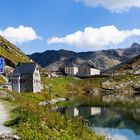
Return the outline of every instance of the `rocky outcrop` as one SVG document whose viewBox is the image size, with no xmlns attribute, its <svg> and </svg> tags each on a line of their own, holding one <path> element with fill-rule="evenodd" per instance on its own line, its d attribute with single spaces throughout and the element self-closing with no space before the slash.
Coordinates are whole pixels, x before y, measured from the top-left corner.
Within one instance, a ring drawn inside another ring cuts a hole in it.
<svg viewBox="0 0 140 140">
<path fill-rule="evenodd" d="M 139 95 L 140 97 L 140 78 L 138 78 L 137 83 L 136 81 L 132 87 L 133 90 L 135 95 Z"/>
<path fill-rule="evenodd" d="M 58 103 L 58 102 L 67 101 L 69 99 L 63 98 L 56 98 L 58 99 L 53 99 L 49 101 L 43 101 L 39 103 L 40 106 L 51 105 Z"/>
<path fill-rule="evenodd" d="M 114 103 L 112 102 L 116 103 L 114 102 L 120 102 L 125 103 L 123 102 L 133 103 L 131 104 L 138 102 L 140 102 L 140 97 L 135 97 L 137 96 L 134 97 L 130 95 L 128 96 L 121 94 L 110 94 L 112 95 L 102 96 L 102 101 L 108 103 Z"/>
<path fill-rule="evenodd" d="M 0 90 L 0 98 L 10 98 L 11 100 L 15 100 L 15 99 L 13 95 L 8 93 L 6 90 Z"/>
<path fill-rule="evenodd" d="M 109 81 L 110 80 L 107 81 L 102 83 L 101 88 L 105 89 L 106 90 L 118 90 L 123 89 L 129 87 L 129 88 L 133 86 L 132 85 L 135 83 L 132 81 L 123 82 Z"/>
<path fill-rule="evenodd" d="M 0 140 L 21 140 L 19 139 L 21 138 L 16 135 L 9 135 L 4 134 L 0 135 Z"/>
<path fill-rule="evenodd" d="M 137 56 L 132 58 L 127 60 L 127 61 L 121 63 L 110 68 L 105 70 L 106 71 L 102 71 L 102 75 L 121 75 L 119 74 L 124 75 L 128 74 L 139 75 L 140 73 L 140 55 Z"/>
</svg>

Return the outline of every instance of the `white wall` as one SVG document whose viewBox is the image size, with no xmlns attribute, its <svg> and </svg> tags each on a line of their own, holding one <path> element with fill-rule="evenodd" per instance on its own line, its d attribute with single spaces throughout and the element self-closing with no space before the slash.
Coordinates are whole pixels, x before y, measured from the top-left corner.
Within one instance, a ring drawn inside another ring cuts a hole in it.
<svg viewBox="0 0 140 140">
<path fill-rule="evenodd" d="M 89 74 L 94 75 L 100 75 L 100 70 L 93 68 L 92 67 L 90 71 L 91 73 Z"/>
<path fill-rule="evenodd" d="M 72 76 L 74 76 L 78 74 L 78 67 L 65 67 L 65 74 Z"/>
<path fill-rule="evenodd" d="M 101 108 L 97 107 L 91 107 L 91 115 L 97 115 L 101 114 Z"/>
<path fill-rule="evenodd" d="M 41 79 L 40 74 L 38 69 L 39 68 L 35 69 L 35 71 L 33 75 L 33 92 L 36 93 L 37 92 L 41 92 Z"/>
<path fill-rule="evenodd" d="M 78 108 L 75 107 L 74 110 L 74 117 L 78 116 L 79 115 L 79 111 Z"/>
<path fill-rule="evenodd" d="M 73 75 L 77 75 L 78 73 L 78 67 L 73 67 Z"/>
</svg>

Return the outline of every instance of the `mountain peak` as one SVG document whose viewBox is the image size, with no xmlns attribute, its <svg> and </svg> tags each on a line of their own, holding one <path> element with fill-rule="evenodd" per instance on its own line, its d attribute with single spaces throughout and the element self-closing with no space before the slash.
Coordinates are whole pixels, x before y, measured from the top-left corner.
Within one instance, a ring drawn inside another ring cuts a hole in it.
<svg viewBox="0 0 140 140">
<path fill-rule="evenodd" d="M 33 54 L 29 56 L 32 59 L 36 62 L 43 67 L 47 67 L 50 71 L 58 71 L 60 67 L 61 68 L 63 67 L 67 64 L 74 64 L 78 65 L 88 61 L 92 61 L 97 68 L 102 70 L 113 66 L 125 61 L 140 54 L 140 45 L 137 43 L 133 43 L 131 47 L 124 49 L 116 49 L 97 51 L 85 52 L 79 53 L 72 51 L 64 50 L 62 49 L 58 51 L 51 53 L 47 51 L 46 50 L 45 55 L 37 54 Z"/>
<path fill-rule="evenodd" d="M 140 44 L 139 44 L 135 42 L 130 46 L 133 47 L 140 47 Z"/>
</svg>

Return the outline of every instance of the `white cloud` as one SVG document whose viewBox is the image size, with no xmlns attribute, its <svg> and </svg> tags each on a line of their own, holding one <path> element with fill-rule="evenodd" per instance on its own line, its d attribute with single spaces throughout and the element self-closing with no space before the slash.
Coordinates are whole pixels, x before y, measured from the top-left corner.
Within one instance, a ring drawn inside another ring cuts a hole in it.
<svg viewBox="0 0 140 140">
<path fill-rule="evenodd" d="M 8 40 L 15 44 L 19 44 L 27 42 L 41 38 L 38 36 L 37 35 L 35 31 L 32 27 L 26 27 L 22 25 L 21 24 L 18 28 L 10 27 L 9 27 L 4 30 L 0 30 L 0 35 L 4 37 Z"/>
<path fill-rule="evenodd" d="M 127 10 L 133 7 L 135 7 L 140 8 L 140 0 L 76 0 L 76 2 L 80 2 L 80 1 L 84 2 L 87 6 L 94 7 L 104 7 L 104 8 L 114 12 L 122 12 Z"/>
<path fill-rule="evenodd" d="M 50 44 L 56 43 L 60 44 L 64 44 L 81 48 L 89 48 L 93 50 L 107 49 L 109 47 L 107 46 L 116 45 L 125 41 L 131 37 L 136 36 L 140 36 L 140 29 L 126 30 L 120 30 L 113 25 L 111 26 L 104 26 L 99 28 L 87 27 L 83 30 L 85 31 L 78 31 L 72 34 L 69 34 L 63 37 L 53 37 L 48 39 L 47 42 Z"/>
</svg>

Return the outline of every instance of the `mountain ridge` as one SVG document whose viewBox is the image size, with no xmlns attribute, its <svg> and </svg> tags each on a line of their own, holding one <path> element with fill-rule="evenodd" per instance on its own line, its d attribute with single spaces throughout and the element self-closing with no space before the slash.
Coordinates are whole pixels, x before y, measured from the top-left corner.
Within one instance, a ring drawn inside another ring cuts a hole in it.
<svg viewBox="0 0 140 140">
<path fill-rule="evenodd" d="M 136 56 L 140 54 L 140 46 L 138 43 L 134 43 L 128 48 L 123 49 L 117 48 L 119 49 L 113 49 L 97 51 L 80 52 L 76 52 L 62 49 L 57 51 L 58 50 L 48 50 L 41 53 L 36 53 L 29 55 L 28 56 L 36 62 L 43 67 L 47 67 L 49 71 L 57 71 L 58 69 L 63 67 L 68 64 L 75 64 L 79 65 L 85 62 L 86 61 L 92 61 L 95 65 L 95 66 L 101 70 L 106 69 L 123 62 L 127 61 L 127 60 Z"/>
</svg>

